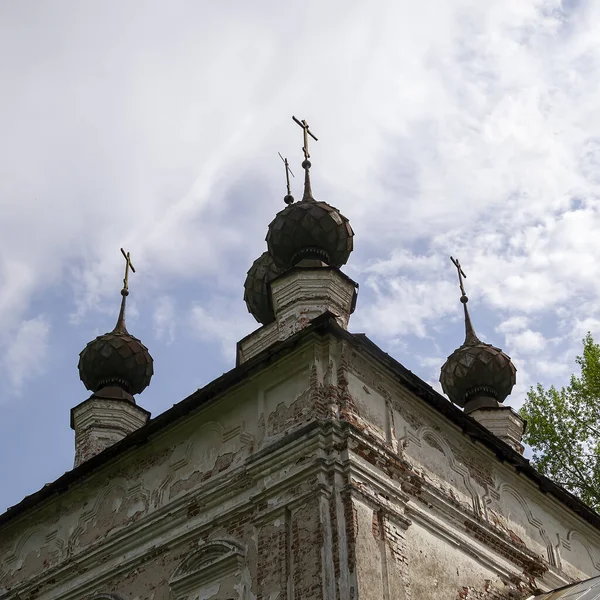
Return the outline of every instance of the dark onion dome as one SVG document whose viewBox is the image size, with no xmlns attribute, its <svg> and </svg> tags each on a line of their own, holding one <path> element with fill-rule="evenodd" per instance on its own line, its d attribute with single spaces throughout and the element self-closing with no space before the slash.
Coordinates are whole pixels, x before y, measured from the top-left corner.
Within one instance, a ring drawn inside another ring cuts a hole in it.
<svg viewBox="0 0 600 600">
<path fill-rule="evenodd" d="M 99 336 L 88 344 L 81 353 L 78 366 L 80 378 L 88 390 L 95 392 L 107 386 L 116 386 L 133 395 L 142 392 L 150 383 L 153 372 L 153 360 L 144 344 L 138 339 L 128 333 L 125 324 L 125 299 L 129 292 L 125 289 L 121 291 L 122 299 L 120 314 L 115 328 L 112 332 Z"/>
<path fill-rule="evenodd" d="M 477 397 L 494 399 L 498 404 L 503 402 L 510 393 L 516 381 L 516 370 L 509 356 L 500 349 L 480 341 L 474 332 L 466 305 L 467 298 L 464 294 L 461 298 L 464 307 L 466 335 L 464 343 L 449 356 L 447 360 L 441 368 L 440 381 L 443 390 L 452 401 L 462 407 L 473 409 L 477 407 L 473 401 Z M 486 405 L 483 401 L 478 405 Z"/>
<path fill-rule="evenodd" d="M 309 175 L 310 161 L 306 160 L 302 163 L 305 170 L 305 191 L 301 201 L 291 204 L 277 214 L 269 226 L 266 239 L 269 253 L 280 268 L 285 269 L 292 267 L 303 259 L 316 259 L 338 268 L 346 263 L 353 248 L 353 231 L 348 220 L 335 208 L 324 202 L 313 200 Z"/>
<path fill-rule="evenodd" d="M 254 317 L 257 321 L 263 325 L 273 321 L 275 317 L 271 303 L 268 283 L 282 273 L 282 269 L 277 266 L 268 252 L 264 252 L 258 259 L 256 259 L 248 271 L 244 286 L 244 297 L 248 310 Z"/>
</svg>

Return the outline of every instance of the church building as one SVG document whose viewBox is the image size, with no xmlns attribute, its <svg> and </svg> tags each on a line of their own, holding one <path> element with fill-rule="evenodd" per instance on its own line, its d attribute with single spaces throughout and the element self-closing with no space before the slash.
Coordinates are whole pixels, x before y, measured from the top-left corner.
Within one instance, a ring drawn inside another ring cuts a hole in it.
<svg viewBox="0 0 600 600">
<path fill-rule="evenodd" d="M 357 304 L 358 284 L 341 271 L 353 249 L 353 228 L 339 210 L 312 196 L 308 144 L 312 134 L 306 122 L 293 119 L 302 127 L 304 138 L 304 195 L 298 202 L 287 192 L 285 203 L 268 227 L 265 252 L 251 265 L 244 286 L 244 301 L 261 326 L 238 342 L 236 367 L 153 418 L 143 407 L 143 392 L 153 376 L 153 361 L 147 347 L 125 327 L 131 260 L 127 253 L 120 311 L 114 330 L 91 341 L 80 354 L 79 376 L 91 395 L 73 403 L 70 418 L 75 438 L 74 468 L 0 515 L 0 600 L 467 600 L 600 598 L 600 516 L 574 496 L 536 471 L 524 457 L 521 440 L 526 424 L 514 410 L 503 404 L 515 384 L 516 368 L 505 352 L 478 339 L 469 315 L 461 265 L 455 258 L 465 322 L 465 339 L 440 367 L 443 396 L 362 334 L 349 332 L 349 320 Z"/>
</svg>

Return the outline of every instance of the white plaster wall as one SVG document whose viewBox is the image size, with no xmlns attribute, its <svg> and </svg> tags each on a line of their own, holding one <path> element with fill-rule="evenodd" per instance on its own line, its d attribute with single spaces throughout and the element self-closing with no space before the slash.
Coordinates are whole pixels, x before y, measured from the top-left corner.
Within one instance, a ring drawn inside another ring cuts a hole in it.
<svg viewBox="0 0 600 600">
<path fill-rule="evenodd" d="M 373 523 L 373 509 L 355 498 L 354 503 L 356 514 L 357 537 L 356 542 L 356 573 L 359 598 L 363 600 L 380 600 L 384 597 L 384 576 L 380 545 L 372 533 Z"/>
<path fill-rule="evenodd" d="M 412 600 L 452 599 L 460 598 L 459 593 L 466 587 L 483 592 L 492 588 L 500 592 L 507 591 L 507 585 L 495 574 L 478 562 L 472 557 L 449 545 L 447 540 L 439 534 L 414 522 L 406 531 L 406 543 L 407 557 L 409 565 L 411 596 Z"/>
<path fill-rule="evenodd" d="M 365 422 L 365 430 L 384 441 L 428 483 L 467 513 L 477 516 L 518 544 L 522 542 L 528 550 L 543 558 L 550 570 L 563 579 L 589 577 L 600 574 L 600 532 L 573 512 L 552 496 L 541 491 L 525 476 L 517 474 L 513 467 L 501 461 L 480 443 L 476 443 L 445 418 L 383 373 L 380 367 L 355 354 L 349 362 L 349 389 L 360 416 Z"/>
<path fill-rule="evenodd" d="M 297 467 L 264 468 L 253 489 L 231 480 L 229 475 L 272 438 L 282 436 L 275 430 L 291 429 L 296 419 L 298 426 L 315 416 L 303 405 L 308 396 L 310 368 L 315 354 L 311 347 L 295 353 L 273 365 L 270 369 L 247 380 L 215 402 L 209 403 L 145 444 L 129 451 L 85 480 L 0 530 L 0 597 L 12 586 L 55 569 L 72 560 L 86 560 L 97 553 L 99 557 L 90 563 L 94 569 L 103 561 L 108 565 L 122 553 L 132 555 L 163 540 L 170 528 L 167 524 L 183 511 L 201 527 L 217 518 L 240 502 L 248 502 L 253 495 L 285 479 Z M 201 490 L 213 488 L 218 490 L 214 495 Z M 204 498 L 199 505 L 196 499 L 199 494 Z M 131 531 L 136 531 L 137 539 L 131 539 Z M 300 462 L 296 469 L 303 470 Z"/>
<path fill-rule="evenodd" d="M 382 394 L 370 386 L 356 374 L 350 371 L 347 376 L 348 382 L 348 389 L 350 394 L 357 406 L 359 414 L 369 428 L 369 433 L 383 441 L 387 440 L 389 427 L 388 408 L 386 401 Z"/>
<path fill-rule="evenodd" d="M 337 342 L 309 343 L 174 426 L 146 444 L 132 450 L 85 481 L 0 532 L 0 599 L 4 600 L 3 589 L 76 559 L 93 571 L 101 564 L 114 565 L 121 556 L 150 552 L 176 530 L 182 539 L 196 528 L 208 527 L 239 504 L 266 512 L 265 523 L 278 523 L 271 534 L 253 532 L 255 545 L 280 543 L 285 520 L 281 506 L 293 505 L 291 523 L 309 542 L 316 529 L 324 536 L 322 564 L 309 560 L 302 548 L 271 548 L 276 559 L 286 552 L 301 559 L 311 578 L 305 589 L 319 589 L 319 576 L 325 581 L 326 597 L 333 597 L 333 549 L 346 558 L 355 543 L 357 600 L 404 598 L 405 587 L 413 600 L 456 598 L 463 586 L 485 594 L 487 585 L 503 591 L 507 574 L 520 574 L 517 565 L 476 539 L 464 524 L 471 518 L 516 547 L 544 558 L 548 568 L 547 583 L 600 574 L 600 537 L 597 531 L 479 444 L 475 443 L 444 418 L 359 355 L 348 356 Z M 346 390 L 358 413 L 353 424 L 370 445 L 369 453 L 354 457 L 330 437 L 327 448 L 313 446 L 308 438 L 295 439 L 292 456 L 262 457 L 261 450 L 283 438 L 283 434 L 314 420 L 313 395 L 324 394 L 332 406 L 331 417 L 341 435 L 344 423 L 334 421 Z M 346 490 L 345 470 L 349 462 L 365 473 L 360 484 L 371 488 L 368 502 L 353 497 L 357 532 L 354 539 L 346 538 L 340 490 Z M 400 514 L 397 540 L 388 539 L 377 529 L 389 514 Z M 337 490 L 325 474 L 311 480 L 303 471 L 313 463 L 336 470 Z M 373 459 L 378 453 L 382 463 L 394 455 L 406 470 L 396 480 Z M 423 490 L 401 492 L 410 472 L 423 483 Z M 352 590 L 354 574 L 338 576 L 339 589 Z M 237 467 L 248 464 L 248 472 L 238 480 L 231 478 Z M 64 573 L 65 586 L 82 573 Z M 302 487 L 308 482 L 324 496 L 318 496 Z M 312 501 L 317 508 L 311 512 L 304 508 Z M 378 504 L 386 508 L 380 515 L 374 505 Z M 348 390 L 336 387 L 347 380 Z"/>
</svg>

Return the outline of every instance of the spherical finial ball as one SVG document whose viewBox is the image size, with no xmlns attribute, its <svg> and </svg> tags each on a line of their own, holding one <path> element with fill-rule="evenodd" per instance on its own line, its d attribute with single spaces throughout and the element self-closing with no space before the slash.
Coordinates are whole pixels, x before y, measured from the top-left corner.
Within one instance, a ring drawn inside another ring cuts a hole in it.
<svg viewBox="0 0 600 600">
<path fill-rule="evenodd" d="M 291 194 L 287 194 L 284 198 L 284 202 L 288 205 L 292 204 L 294 202 L 294 198 Z"/>
<path fill-rule="evenodd" d="M 306 159 L 302 162 L 302 168 L 305 169 L 310 169 L 312 165 L 311 164 L 310 160 Z"/>
</svg>

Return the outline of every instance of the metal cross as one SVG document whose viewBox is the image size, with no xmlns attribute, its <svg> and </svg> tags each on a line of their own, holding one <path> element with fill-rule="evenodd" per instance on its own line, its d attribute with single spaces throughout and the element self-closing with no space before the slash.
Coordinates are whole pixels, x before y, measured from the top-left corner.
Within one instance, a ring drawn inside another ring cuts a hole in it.
<svg viewBox="0 0 600 600">
<path fill-rule="evenodd" d="M 309 134 L 316 142 L 319 139 L 309 130 L 309 126 L 306 120 L 300 120 L 293 116 L 292 115 L 292 119 L 303 129 L 304 139 L 304 145 L 302 149 L 306 160 L 310 159 L 310 155 L 308 151 L 308 138 Z"/>
<path fill-rule="evenodd" d="M 121 251 L 126 261 L 125 274 L 123 282 L 123 290 L 128 290 L 128 286 L 129 268 L 135 274 L 135 269 L 131 261 L 129 252 L 126 253 L 122 247 Z"/>
<path fill-rule="evenodd" d="M 290 175 L 291 173 L 292 177 L 295 177 L 289 166 L 288 159 L 283 157 L 278 151 L 278 153 L 280 157 L 284 163 L 286 171 L 287 194 L 287 196 L 291 195 L 289 174 Z"/>
<path fill-rule="evenodd" d="M 458 274 L 459 282 L 460 289 L 463 296 L 467 296 L 466 295 L 463 283 L 463 278 L 467 277 L 462 268 L 458 259 L 454 259 L 452 256 L 450 257 L 452 262 L 455 266 L 457 270 Z"/>
</svg>

